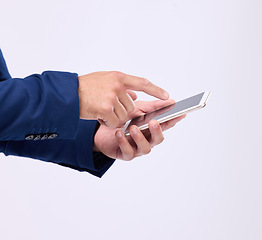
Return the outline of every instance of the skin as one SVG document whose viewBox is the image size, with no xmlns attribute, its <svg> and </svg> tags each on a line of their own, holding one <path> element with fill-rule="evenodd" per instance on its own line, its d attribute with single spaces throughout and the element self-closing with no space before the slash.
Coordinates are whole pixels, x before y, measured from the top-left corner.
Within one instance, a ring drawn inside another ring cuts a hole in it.
<svg viewBox="0 0 262 240">
<path fill-rule="evenodd" d="M 155 120 L 151 120 L 149 123 L 149 130 L 143 133 L 135 126 L 131 126 L 129 130 L 131 134 L 131 136 L 126 137 L 120 128 L 111 129 L 101 124 L 94 137 L 94 141 L 93 150 L 101 152 L 106 155 L 112 158 L 124 160 L 128 161 L 140 156 L 147 154 L 151 151 L 152 148 L 159 144 L 164 140 L 163 131 L 173 127 L 177 122 L 183 119 L 186 115 L 182 116 L 164 123 L 160 124 Z M 149 102 L 139 101 L 135 102 L 135 108 L 133 112 L 128 114 L 128 119 L 131 119 L 142 114 L 147 113 L 175 102 L 174 100 L 170 99 L 165 101 L 163 100 L 158 100 Z M 133 99 L 136 97 L 133 95 Z"/>
<path fill-rule="evenodd" d="M 128 75 L 121 72 L 113 71 L 105 71 L 101 72 L 96 72 L 85 75 L 79 77 L 79 96 L 80 118 L 83 119 L 95 119 L 107 126 L 107 127 L 114 128 L 121 126 L 128 118 L 130 113 L 134 112 L 135 106 L 132 97 L 136 97 L 132 90 L 138 91 L 142 91 L 157 98 L 164 100 L 168 99 L 169 95 L 166 91 L 150 82 L 150 81 L 144 78 Z"/>
</svg>

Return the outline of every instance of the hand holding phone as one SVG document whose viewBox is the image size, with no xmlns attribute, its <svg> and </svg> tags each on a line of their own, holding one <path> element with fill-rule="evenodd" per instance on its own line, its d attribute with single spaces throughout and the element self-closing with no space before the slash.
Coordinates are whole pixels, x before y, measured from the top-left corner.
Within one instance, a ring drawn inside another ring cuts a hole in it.
<svg viewBox="0 0 262 240">
<path fill-rule="evenodd" d="M 161 124 L 161 127 L 156 120 L 150 121 L 149 128 L 142 132 L 134 125 L 130 127 L 131 136 L 125 136 L 121 128 L 114 128 L 116 129 L 109 128 L 104 125 L 100 125 L 98 129 L 95 134 L 94 138 L 93 151 L 101 152 L 105 155 L 114 159 L 131 160 L 134 158 L 147 154 L 151 151 L 152 148 L 160 144 L 164 139 L 163 132 L 171 128 L 179 121 L 183 119 L 184 115 L 177 118 Z M 143 101 L 135 101 L 135 110 L 129 114 L 129 119 L 131 119 L 144 114 L 171 104 L 174 103 L 174 100 L 171 99 L 167 100 Z"/>
<path fill-rule="evenodd" d="M 133 125 L 129 128 L 130 127 L 126 128 L 131 131 L 131 136 L 124 135 L 123 128 L 117 128 L 115 129 L 109 128 L 103 125 L 100 125 L 94 137 L 93 151 L 100 152 L 109 157 L 114 159 L 131 160 L 134 158 L 147 154 L 151 151 L 151 149 L 159 144 L 164 140 L 163 131 L 167 130 L 171 128 L 179 121 L 183 118 L 186 111 L 184 111 L 181 116 L 165 122 L 161 123 L 161 127 L 157 122 L 157 120 L 148 122 L 150 128 L 147 128 L 141 132 L 139 128 Z M 149 113 L 158 108 L 157 112 L 163 114 L 167 113 L 167 111 L 171 109 L 174 101 L 171 99 L 165 101 L 159 100 L 149 102 L 139 101 L 135 101 L 135 111 L 129 114 L 129 118 L 144 118 L 148 118 L 147 116 L 145 117 L 145 113 Z M 153 111 L 153 114 L 156 118 L 156 111 Z M 150 118 L 146 120 L 149 121 Z"/>
<path fill-rule="evenodd" d="M 210 92 L 203 92 L 201 93 L 196 95 L 175 103 L 156 110 L 137 117 L 128 121 L 124 126 L 123 131 L 127 137 L 130 134 L 128 130 L 130 126 L 135 125 L 141 130 L 144 130 L 148 128 L 148 123 L 153 119 L 157 120 L 160 123 L 162 123 L 178 117 L 193 111 L 204 107 L 205 106 L 210 95 Z"/>
</svg>

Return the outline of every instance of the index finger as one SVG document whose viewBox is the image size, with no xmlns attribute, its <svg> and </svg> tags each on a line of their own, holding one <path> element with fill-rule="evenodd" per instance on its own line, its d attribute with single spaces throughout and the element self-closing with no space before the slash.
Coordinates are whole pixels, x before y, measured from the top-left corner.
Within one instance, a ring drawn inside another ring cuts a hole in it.
<svg viewBox="0 0 262 240">
<path fill-rule="evenodd" d="M 147 79 L 126 74 L 124 77 L 124 83 L 127 88 L 130 89 L 137 91 L 142 91 L 150 95 L 160 99 L 165 100 L 169 98 L 169 94 L 163 89 L 155 85 L 148 80 Z"/>
</svg>

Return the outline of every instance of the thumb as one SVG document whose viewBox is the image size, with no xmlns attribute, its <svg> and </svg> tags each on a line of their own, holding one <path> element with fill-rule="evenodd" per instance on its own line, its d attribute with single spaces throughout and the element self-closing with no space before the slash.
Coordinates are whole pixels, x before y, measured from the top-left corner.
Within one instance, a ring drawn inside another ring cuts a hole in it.
<svg viewBox="0 0 262 240">
<path fill-rule="evenodd" d="M 166 106 L 172 104 L 176 102 L 172 99 L 167 99 L 169 100 L 158 100 L 146 102 L 141 101 L 140 103 L 139 101 L 139 106 L 140 110 L 143 110 L 141 111 L 148 113 L 146 112 L 150 112 Z"/>
</svg>

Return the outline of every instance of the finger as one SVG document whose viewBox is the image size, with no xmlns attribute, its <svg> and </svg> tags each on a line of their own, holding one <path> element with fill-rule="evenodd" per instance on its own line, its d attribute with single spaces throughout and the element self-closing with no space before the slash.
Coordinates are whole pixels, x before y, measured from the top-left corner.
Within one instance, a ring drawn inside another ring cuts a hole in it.
<svg viewBox="0 0 262 240">
<path fill-rule="evenodd" d="M 139 156 L 147 154 L 151 151 L 151 146 L 149 142 L 147 140 L 143 134 L 138 128 L 138 127 L 133 125 L 133 126 L 130 127 L 130 132 L 131 136 L 135 143 L 137 147 L 136 151 L 135 156 Z"/>
<path fill-rule="evenodd" d="M 129 94 L 125 92 L 121 92 L 120 94 L 119 92 L 118 99 L 121 104 L 122 104 L 125 109 L 126 109 L 127 113 L 131 113 L 135 108 L 134 102 L 133 101 Z"/>
<path fill-rule="evenodd" d="M 176 122 L 177 123 L 186 117 L 186 115 L 182 115 L 182 116 L 176 118 L 160 124 L 160 125 L 162 129 L 162 131 L 165 131 L 175 126 Z"/>
<path fill-rule="evenodd" d="M 126 90 L 129 95 L 132 99 L 134 102 L 137 98 L 137 95 L 134 91 L 130 90 Z"/>
<path fill-rule="evenodd" d="M 158 109 L 175 103 L 175 100 L 171 99 L 167 99 L 169 100 L 160 100 L 150 101 L 146 102 L 146 105 L 145 102 L 137 102 L 137 104 L 139 104 L 139 108 L 144 112 L 150 112 Z M 143 103 L 144 104 L 141 104 L 139 103 Z"/>
<path fill-rule="evenodd" d="M 127 121 L 127 116 L 128 116 L 127 112 L 125 108 L 119 101 L 120 100 L 117 100 L 114 105 L 114 108 L 115 114 L 118 118 L 118 124 L 117 126 L 119 126 L 119 124 L 123 123 Z"/>
<path fill-rule="evenodd" d="M 135 156 L 134 148 L 131 146 L 127 139 L 124 135 L 124 134 L 121 130 L 117 130 L 115 134 L 117 140 L 121 153 L 118 158 L 128 161 L 128 160 L 132 160 Z"/>
<path fill-rule="evenodd" d="M 157 145 L 161 143 L 164 139 L 164 137 L 160 124 L 155 120 L 151 120 L 149 123 L 149 128 L 151 136 L 150 143 L 150 144 L 152 148 Z"/>
<path fill-rule="evenodd" d="M 148 94 L 157 98 L 165 100 L 169 98 L 169 94 L 163 89 L 155 85 L 148 80 L 147 79 L 126 74 L 124 77 L 124 83 L 127 88 L 138 91 L 142 91 Z"/>
</svg>

